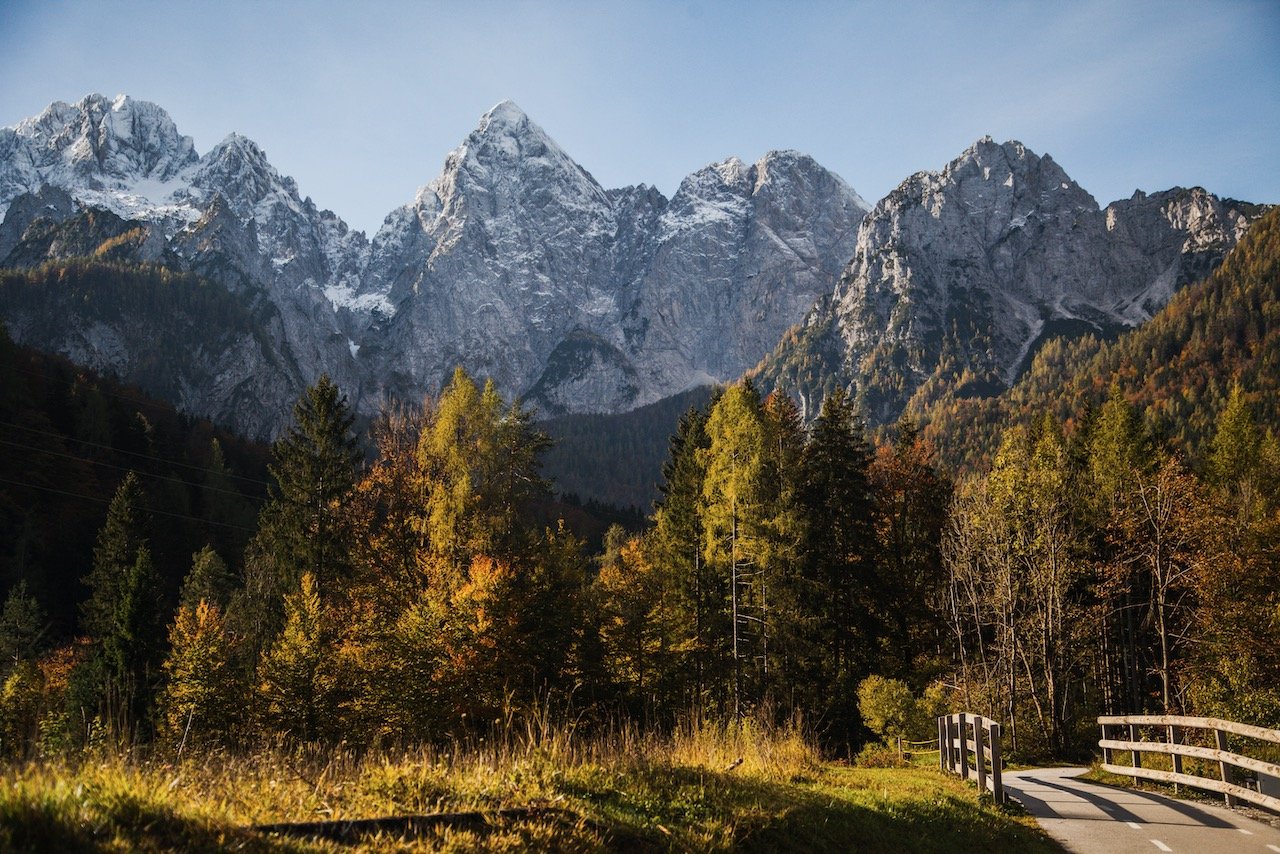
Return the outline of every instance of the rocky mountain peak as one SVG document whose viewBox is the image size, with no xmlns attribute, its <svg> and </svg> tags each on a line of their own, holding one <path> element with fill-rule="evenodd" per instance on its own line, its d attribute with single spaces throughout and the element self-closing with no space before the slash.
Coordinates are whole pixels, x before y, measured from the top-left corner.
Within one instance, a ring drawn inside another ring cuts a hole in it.
<svg viewBox="0 0 1280 854">
<path fill-rule="evenodd" d="M 1243 212 L 1202 191 L 1172 190 L 1113 203 L 1105 211 L 1048 155 L 1038 155 L 1016 140 L 1000 144 L 984 136 L 937 172 L 917 172 L 881 201 L 859 226 L 856 249 L 831 300 L 819 304 L 806 321 L 806 343 L 786 345 L 762 367 L 768 383 L 795 384 L 810 415 L 821 401 L 815 386 L 792 373 L 807 359 L 824 361 L 827 372 L 857 392 L 873 421 L 892 421 L 911 400 L 957 386 L 962 394 L 990 394 L 1014 381 L 1043 342 L 1055 335 L 1087 331 L 1107 333 L 1147 321 L 1184 283 L 1207 274 L 1243 232 L 1248 222 Z"/>
<path fill-rule="evenodd" d="M 264 151 L 253 141 L 239 134 L 232 133 L 220 142 L 201 159 L 197 172 L 192 181 L 193 186 L 223 196 L 239 216 L 246 219 L 253 215 L 255 206 L 273 194 L 297 197 L 297 188 L 292 179 L 283 177 L 269 162 Z"/>
<path fill-rule="evenodd" d="M 548 200 L 545 191 L 548 186 L 556 186 L 559 198 L 575 197 L 595 203 L 607 204 L 605 191 L 590 174 L 565 153 L 559 145 L 512 101 L 506 100 L 484 113 L 477 127 L 460 146 L 448 155 L 441 175 L 429 185 L 446 207 L 460 195 L 476 194 L 483 198 L 492 193 L 491 205 L 500 210 L 504 205 L 518 205 L 527 200 L 538 206 Z"/>
<path fill-rule="evenodd" d="M 167 112 L 155 104 L 121 95 L 111 101 L 99 94 L 90 94 L 72 106 L 57 101 L 39 115 L 15 126 L 15 134 L 27 140 L 34 165 L 47 168 L 61 164 L 84 176 L 120 180 L 148 178 L 158 181 L 169 180 L 197 159 L 191 138 L 181 135 Z"/>
</svg>

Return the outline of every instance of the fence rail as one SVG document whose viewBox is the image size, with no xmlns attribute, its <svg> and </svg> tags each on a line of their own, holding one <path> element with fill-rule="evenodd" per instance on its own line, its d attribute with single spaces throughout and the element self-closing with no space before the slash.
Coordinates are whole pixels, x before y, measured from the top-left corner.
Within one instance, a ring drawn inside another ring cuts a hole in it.
<svg viewBox="0 0 1280 854">
<path fill-rule="evenodd" d="M 1007 802 L 1002 780 L 1001 739 L 1001 725 L 995 721 L 966 713 L 961 713 L 937 718 L 940 766 L 943 771 L 959 774 L 962 778 L 975 781 L 981 789 L 990 790 L 996 802 L 1002 804 Z"/>
<path fill-rule="evenodd" d="M 1280 746 L 1280 731 L 1213 718 L 1161 715 L 1100 716 L 1101 737 L 1099 744 L 1103 752 L 1103 769 L 1116 774 L 1183 785 L 1224 794 L 1227 806 L 1235 806 L 1237 801 L 1245 801 L 1280 813 L 1280 765 L 1229 750 L 1228 735 L 1236 735 Z M 1184 773 L 1183 758 L 1190 758 L 1216 762 L 1218 766 L 1218 779 Z M 1170 755 L 1173 771 L 1167 771 L 1142 767 L 1143 753 Z M 1183 743 L 1187 729 L 1212 732 L 1214 747 Z M 1139 730 L 1143 727 L 1161 729 L 1165 737 L 1164 741 L 1143 741 Z M 1129 751 L 1132 765 L 1124 766 L 1113 763 L 1114 751 Z M 1236 769 L 1241 769 L 1253 776 L 1256 788 L 1244 784 Z M 1128 738 L 1114 738 L 1118 734 Z"/>
</svg>

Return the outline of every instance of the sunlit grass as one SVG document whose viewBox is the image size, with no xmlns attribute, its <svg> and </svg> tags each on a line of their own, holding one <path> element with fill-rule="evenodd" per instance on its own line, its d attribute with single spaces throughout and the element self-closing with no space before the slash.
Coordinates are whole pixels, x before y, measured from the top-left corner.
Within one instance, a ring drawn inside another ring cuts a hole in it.
<svg viewBox="0 0 1280 854">
<path fill-rule="evenodd" d="M 431 747 L 360 752 L 343 748 L 270 747 L 250 753 L 207 753 L 176 758 L 160 754 L 93 757 L 9 766 L 0 773 L 0 850 L 46 851 L 221 850 L 349 851 L 350 845 L 256 833 L 252 825 L 352 819 L 534 808 L 534 813 L 480 827 L 443 824 L 405 838 L 391 832 L 359 840 L 360 850 L 713 850 L 1020 851 L 1053 850 L 1029 821 L 1001 811 L 979 799 L 974 788 L 929 768 L 863 769 L 822 764 L 811 744 L 795 728 L 684 726 L 667 735 L 646 734 L 623 724 L 587 736 L 537 717 L 500 722 L 491 735 Z"/>
</svg>

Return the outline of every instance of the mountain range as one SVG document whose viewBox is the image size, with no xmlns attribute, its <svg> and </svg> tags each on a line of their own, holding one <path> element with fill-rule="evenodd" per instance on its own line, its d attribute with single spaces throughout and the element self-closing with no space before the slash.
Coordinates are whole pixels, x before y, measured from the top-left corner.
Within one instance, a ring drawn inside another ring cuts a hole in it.
<svg viewBox="0 0 1280 854">
<path fill-rule="evenodd" d="M 797 151 L 771 151 L 752 164 L 731 157 L 692 173 L 669 199 L 651 186 L 605 189 L 512 102 L 495 105 L 410 202 L 391 212 L 371 239 L 303 196 L 251 140 L 233 134 L 201 156 L 160 107 L 129 98 L 92 95 L 73 105 L 58 103 L 0 135 L 0 267 L 42 272 L 0 281 L 0 311 L 14 339 L 135 381 L 197 414 L 262 438 L 275 434 L 287 420 L 286 404 L 322 371 L 334 378 L 361 412 L 372 415 L 386 398 L 413 399 L 434 392 L 458 364 L 551 415 L 622 412 L 750 372 L 763 387 L 796 393 L 809 417 L 836 383 L 853 389 L 873 422 L 890 421 L 911 405 L 945 396 L 985 396 L 1011 385 L 1046 340 L 1058 334 L 1109 333 L 1143 324 L 1183 286 L 1212 270 L 1263 209 L 1193 188 L 1142 194 L 1102 207 L 1052 160 L 1015 143 L 981 139 L 940 171 L 914 174 L 872 208 L 841 178 Z M 130 312 L 106 305 L 95 264 L 134 298 Z M 56 268 L 73 257 L 80 266 L 68 277 Z"/>
<path fill-rule="evenodd" d="M 112 258 L 196 273 L 224 287 L 257 317 L 267 333 L 233 361 L 211 352 L 206 365 L 174 353 L 174 370 L 219 378 L 206 396 L 201 382 L 184 382 L 183 406 L 261 436 L 278 430 L 285 417 L 280 404 L 324 371 L 369 413 L 388 395 L 409 400 L 437 389 L 458 364 L 551 413 L 626 410 L 702 384 L 734 379 L 752 366 L 840 275 L 867 205 L 848 185 L 804 154 L 771 151 L 752 165 L 731 157 L 688 176 L 670 200 L 647 185 L 606 191 L 510 101 L 495 106 L 411 202 L 392 212 L 371 240 L 301 196 L 294 181 L 277 173 L 254 143 L 234 134 L 200 157 L 159 107 L 124 97 L 89 96 L 75 105 L 55 104 L 39 116 L 0 132 L 0 267 L 30 267 L 58 257 L 98 255 L 108 241 Z M 127 377 L 142 355 L 117 345 L 122 336 L 67 304 L 62 332 L 5 302 L 5 319 L 17 341 L 69 354 Z"/>
</svg>

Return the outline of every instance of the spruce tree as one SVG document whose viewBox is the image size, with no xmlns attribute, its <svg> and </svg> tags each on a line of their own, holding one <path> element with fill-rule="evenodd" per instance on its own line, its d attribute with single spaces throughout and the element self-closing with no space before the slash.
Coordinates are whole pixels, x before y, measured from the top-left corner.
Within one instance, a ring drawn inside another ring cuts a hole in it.
<svg viewBox="0 0 1280 854">
<path fill-rule="evenodd" d="M 275 481 L 259 519 L 259 530 L 250 546 L 246 569 L 246 585 L 255 595 L 237 602 L 239 608 L 262 613 L 237 614 L 236 623 L 256 626 L 249 645 L 258 648 L 280 628 L 283 596 L 297 587 L 303 574 L 308 572 L 328 592 L 350 573 L 350 534 L 345 505 L 354 488 L 359 455 L 351 429 L 354 420 L 345 397 L 325 374 L 315 384 L 306 390 L 293 409 L 293 423 L 273 447 L 273 461 L 269 469 Z"/>
<path fill-rule="evenodd" d="M 81 606 L 83 631 L 91 637 L 100 640 L 111 631 L 124 580 L 137 561 L 138 553 L 144 542 L 141 509 L 143 501 L 142 488 L 136 475 L 130 471 L 120 484 L 109 506 L 106 520 L 99 532 L 93 554 L 93 566 L 83 582 L 90 588 L 90 596 Z"/>
<path fill-rule="evenodd" d="M 206 545 L 203 549 L 192 556 L 192 567 L 183 583 L 179 603 L 181 607 L 188 607 L 193 609 L 203 600 L 221 609 L 225 609 L 234 587 L 235 579 L 225 563 L 210 545 Z"/>
<path fill-rule="evenodd" d="M 32 660 L 41 647 L 47 626 L 44 612 L 35 598 L 28 591 L 25 579 L 21 580 L 9 592 L 0 615 L 0 680 L 21 663 Z"/>
<path fill-rule="evenodd" d="M 144 721 L 150 709 L 157 680 L 163 647 L 163 625 L 160 581 L 147 546 L 141 545 L 132 566 L 121 581 L 110 629 L 101 639 L 101 654 L 104 660 L 107 683 L 122 701 L 121 708 L 132 712 L 134 722 Z"/>
<path fill-rule="evenodd" d="M 952 496 L 952 482 L 939 471 L 932 445 L 923 439 L 910 419 L 900 420 L 892 446 L 881 446 L 870 469 L 878 583 L 881 594 L 877 599 L 894 642 L 878 668 L 883 672 L 895 671 L 906 677 L 923 663 L 917 659 L 938 647 L 940 635 L 944 630 L 937 613 L 927 606 L 943 577 L 941 542 Z"/>
<path fill-rule="evenodd" d="M 686 699 L 699 713 L 705 708 L 708 684 L 717 682 L 711 638 L 725 633 L 711 623 L 718 618 L 726 591 L 712 574 L 702 554 L 704 536 L 700 506 L 705 474 L 705 461 L 702 456 L 709 442 L 706 432 L 707 412 L 694 408 L 683 414 L 669 444 L 669 456 L 662 469 L 661 497 L 653 515 L 653 528 L 648 538 L 654 561 L 665 575 L 664 583 L 673 593 L 668 606 L 675 611 L 673 623 L 678 633 L 671 645 L 685 651 L 682 669 L 687 676 Z"/>
</svg>

